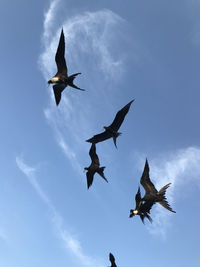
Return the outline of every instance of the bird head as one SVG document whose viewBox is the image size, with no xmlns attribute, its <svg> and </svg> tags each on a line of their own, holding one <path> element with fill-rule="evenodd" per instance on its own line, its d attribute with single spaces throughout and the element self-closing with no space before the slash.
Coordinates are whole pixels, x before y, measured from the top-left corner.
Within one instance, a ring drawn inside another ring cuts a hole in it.
<svg viewBox="0 0 200 267">
<path fill-rule="evenodd" d="M 130 218 L 138 214 L 138 210 L 132 210 L 131 208 L 129 218 Z"/>
<path fill-rule="evenodd" d="M 50 79 L 47 84 L 47 87 L 51 84 L 53 83 Z"/>
<path fill-rule="evenodd" d="M 132 208 L 130 211 L 129 218 L 133 217 L 135 214 L 134 215 Z"/>
</svg>

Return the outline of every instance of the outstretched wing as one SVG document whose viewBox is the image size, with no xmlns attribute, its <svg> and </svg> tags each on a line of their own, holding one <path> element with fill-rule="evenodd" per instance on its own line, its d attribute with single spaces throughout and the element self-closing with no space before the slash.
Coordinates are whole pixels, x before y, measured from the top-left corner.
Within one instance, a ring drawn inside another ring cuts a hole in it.
<svg viewBox="0 0 200 267">
<path fill-rule="evenodd" d="M 92 143 L 97 144 L 95 143 L 101 142 L 112 137 L 112 136 L 111 132 L 110 134 L 107 130 L 99 134 L 95 135 L 91 138 L 85 141 Z"/>
<path fill-rule="evenodd" d="M 115 263 L 115 258 L 111 252 L 109 255 L 109 259 L 112 265 L 110 266 L 113 267 L 117 267 L 117 265 Z"/>
<path fill-rule="evenodd" d="M 64 89 L 66 86 L 63 84 L 56 84 L 52 86 L 54 87 L 53 88 L 55 99 L 57 106 L 60 102 L 61 98 L 61 94 Z"/>
<path fill-rule="evenodd" d="M 137 193 L 135 197 L 136 205 L 136 210 L 138 210 L 141 204 L 141 196 L 140 187 L 138 187 L 138 189 Z"/>
<path fill-rule="evenodd" d="M 89 154 L 91 158 L 92 163 L 99 165 L 100 165 L 99 159 L 97 154 L 96 153 L 96 146 L 93 142 L 92 144 L 89 152 Z"/>
<path fill-rule="evenodd" d="M 68 72 L 66 63 L 65 58 L 65 41 L 63 29 L 62 29 L 60 37 L 59 43 L 55 57 L 55 60 L 57 65 L 58 73 L 60 73 L 64 75 L 67 75 L 67 71 Z"/>
<path fill-rule="evenodd" d="M 157 191 L 154 185 L 151 181 L 149 175 L 149 167 L 147 159 L 146 160 L 145 165 L 142 176 L 141 177 L 140 182 L 144 188 L 147 194 L 151 192 L 156 193 L 157 193 Z"/>
<path fill-rule="evenodd" d="M 87 178 L 87 184 L 88 190 L 91 185 L 92 185 L 94 176 L 94 172 L 89 170 L 86 174 Z"/>
<path fill-rule="evenodd" d="M 116 131 L 117 132 L 123 122 L 125 117 L 129 110 L 131 105 L 134 100 L 131 101 L 125 106 L 120 110 L 117 113 L 112 123 L 109 127 L 110 127 L 114 130 L 112 131 Z"/>
</svg>

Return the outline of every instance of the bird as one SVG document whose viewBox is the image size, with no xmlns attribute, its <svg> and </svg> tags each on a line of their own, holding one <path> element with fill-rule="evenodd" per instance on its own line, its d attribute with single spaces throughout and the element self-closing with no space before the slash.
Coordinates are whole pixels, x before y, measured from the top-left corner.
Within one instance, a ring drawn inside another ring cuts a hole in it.
<svg viewBox="0 0 200 267">
<path fill-rule="evenodd" d="M 109 253 L 109 259 L 111 263 L 111 266 L 109 267 L 117 267 L 116 263 L 115 262 L 115 258 L 112 253 Z"/>
<path fill-rule="evenodd" d="M 55 57 L 55 59 L 57 67 L 57 73 L 48 81 L 47 86 L 47 88 L 50 84 L 54 84 L 53 87 L 53 88 L 55 99 L 57 106 L 60 103 L 62 91 L 68 86 L 70 86 L 76 89 L 84 91 L 86 90 L 80 88 L 76 86 L 73 82 L 77 75 L 81 74 L 80 72 L 78 73 L 73 74 L 69 76 L 68 75 L 68 71 L 65 58 L 65 39 L 63 30 L 62 28 L 61 33 L 59 43 Z"/>
<path fill-rule="evenodd" d="M 136 215 L 139 215 L 143 223 L 144 223 L 144 219 L 147 218 L 152 224 L 152 219 L 149 214 L 150 214 L 150 211 L 154 203 L 151 200 L 143 202 L 141 196 L 140 187 L 138 187 L 138 189 L 137 193 L 135 197 L 136 206 L 134 210 L 132 209 L 131 208 L 129 218 L 131 218 Z"/>
<path fill-rule="evenodd" d="M 134 99 L 131 101 L 120 110 L 117 113 L 112 123 L 108 126 L 104 126 L 105 131 L 99 134 L 95 135 L 91 138 L 85 141 L 88 142 L 93 143 L 95 144 L 99 142 L 101 142 L 108 139 L 112 137 L 115 147 L 117 148 L 116 140 L 118 136 L 122 134 L 123 133 L 118 132 L 119 129 L 124 120 L 125 117 L 129 110 L 132 103 L 135 99 Z"/>
<path fill-rule="evenodd" d="M 165 194 L 167 189 L 170 185 L 172 183 L 169 183 L 163 187 L 158 191 L 157 190 L 154 185 L 150 179 L 149 174 L 149 166 L 147 158 L 146 160 L 143 172 L 140 181 L 141 184 L 145 190 L 145 194 L 143 198 L 141 197 L 140 188 L 139 186 L 138 191 L 135 197 L 136 205 L 136 206 L 135 210 L 130 210 L 130 214 L 129 217 L 133 217 L 135 215 L 139 215 L 144 224 L 144 220 L 145 216 L 151 223 L 152 219 L 149 214 L 152 207 L 157 202 L 165 208 L 174 213 L 176 213 L 170 206 L 168 202 L 167 201 Z"/>
<path fill-rule="evenodd" d="M 84 170 L 88 172 L 86 174 L 87 180 L 87 184 L 88 190 L 91 185 L 92 185 L 93 181 L 94 175 L 96 172 L 107 182 L 109 181 L 105 178 L 104 173 L 105 165 L 104 167 L 100 167 L 100 164 L 98 156 L 96 153 L 96 145 L 94 144 L 92 144 L 90 149 L 89 154 L 91 158 L 91 163 L 89 167 L 85 167 Z"/>
</svg>

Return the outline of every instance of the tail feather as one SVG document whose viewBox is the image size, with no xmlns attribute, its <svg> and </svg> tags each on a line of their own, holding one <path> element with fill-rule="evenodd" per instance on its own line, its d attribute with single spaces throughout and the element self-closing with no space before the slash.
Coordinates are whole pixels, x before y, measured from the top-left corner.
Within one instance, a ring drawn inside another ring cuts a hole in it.
<svg viewBox="0 0 200 267">
<path fill-rule="evenodd" d="M 168 184 L 161 188 L 158 193 L 159 195 L 162 199 L 159 201 L 157 202 L 165 208 L 172 212 L 176 213 L 176 212 L 172 210 L 174 209 L 172 209 L 167 201 L 165 194 L 167 189 L 171 184 L 172 183 L 168 183 Z"/>
<path fill-rule="evenodd" d="M 165 195 L 167 188 L 172 184 L 170 183 L 169 183 L 163 187 L 159 190 L 158 194 L 164 197 L 165 197 Z"/>
<path fill-rule="evenodd" d="M 100 167 L 98 171 L 97 172 L 107 183 L 108 181 L 104 175 L 104 171 L 105 167 Z"/>
<path fill-rule="evenodd" d="M 164 200 L 157 202 L 165 208 L 174 213 L 176 213 L 170 206 L 168 202 L 164 199 L 162 199 Z"/>
</svg>

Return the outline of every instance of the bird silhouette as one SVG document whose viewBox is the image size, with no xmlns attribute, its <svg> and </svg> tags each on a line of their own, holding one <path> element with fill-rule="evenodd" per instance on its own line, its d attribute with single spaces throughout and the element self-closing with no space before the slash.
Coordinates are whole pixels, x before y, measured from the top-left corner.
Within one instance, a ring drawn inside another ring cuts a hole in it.
<svg viewBox="0 0 200 267">
<path fill-rule="evenodd" d="M 87 184 L 88 190 L 91 185 L 92 185 L 93 181 L 94 175 L 96 172 L 107 182 L 108 182 L 104 175 L 104 173 L 105 165 L 104 167 L 100 167 L 100 164 L 98 156 L 96 153 L 96 145 L 94 144 L 92 144 L 90 149 L 89 154 L 91 158 L 91 163 L 89 167 L 85 167 L 84 170 L 87 170 L 86 176 L 87 178 Z"/>
<path fill-rule="evenodd" d="M 68 71 L 65 58 L 65 39 L 63 29 L 62 29 L 60 37 L 59 43 L 55 57 L 55 59 L 57 66 L 57 71 L 56 75 L 51 78 L 48 82 L 47 87 L 51 84 L 54 84 L 53 87 L 54 94 L 56 103 L 57 105 L 60 103 L 62 91 L 68 86 L 70 86 L 76 89 L 80 90 L 85 91 L 85 90 L 78 87 L 73 83 L 74 80 L 77 75 L 81 74 L 82 73 L 77 73 L 73 74 L 70 76 L 68 76 Z"/>
<path fill-rule="evenodd" d="M 112 137 L 115 146 L 117 149 L 116 141 L 117 137 L 122 134 L 119 132 L 118 131 L 120 127 L 123 122 L 125 117 L 129 110 L 131 105 L 134 100 L 132 100 L 120 110 L 117 113 L 111 125 L 107 126 L 109 127 L 104 126 L 105 131 L 99 134 L 95 135 L 91 138 L 85 141 L 92 143 L 96 143 L 101 142 Z"/>
<path fill-rule="evenodd" d="M 115 262 L 115 258 L 112 253 L 109 253 L 109 259 L 111 263 L 111 266 L 109 267 L 117 267 L 116 263 Z"/>
<path fill-rule="evenodd" d="M 146 158 L 145 166 L 140 181 L 141 184 L 145 190 L 145 194 L 143 198 L 141 198 L 140 188 L 139 186 L 138 191 L 135 197 L 136 205 L 136 206 L 135 210 L 130 210 L 130 214 L 129 217 L 133 217 L 135 215 L 139 215 L 143 223 L 144 223 L 144 218 L 146 217 L 151 223 L 153 219 L 149 216 L 150 212 L 151 209 L 154 204 L 158 202 L 162 206 L 170 211 L 175 213 L 174 209 L 173 211 L 172 209 L 167 201 L 165 194 L 167 189 L 170 185 L 172 183 L 169 183 L 163 187 L 158 191 L 150 179 L 149 174 L 149 166 L 148 161 Z"/>
</svg>

